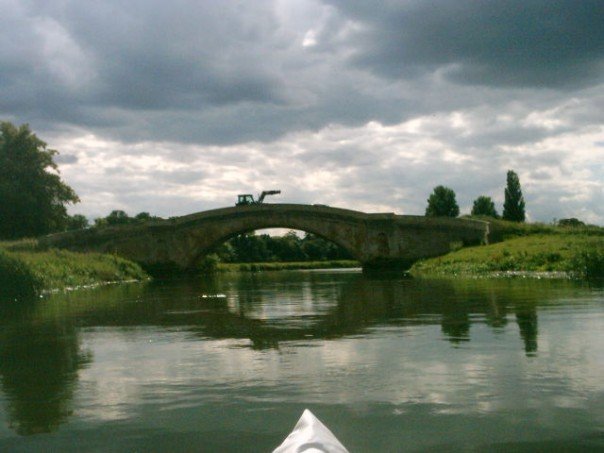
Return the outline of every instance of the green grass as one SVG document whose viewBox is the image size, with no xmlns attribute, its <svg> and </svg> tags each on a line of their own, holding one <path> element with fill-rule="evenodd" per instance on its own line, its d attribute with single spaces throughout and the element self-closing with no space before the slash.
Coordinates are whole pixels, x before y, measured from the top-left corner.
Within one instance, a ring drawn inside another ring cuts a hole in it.
<svg viewBox="0 0 604 453">
<path fill-rule="evenodd" d="M 266 271 L 289 270 L 302 270 L 319 269 L 342 268 L 351 268 L 360 267 L 361 265 L 358 261 L 350 260 L 334 260 L 330 261 L 281 262 L 247 263 L 217 263 L 217 272 L 245 272 Z"/>
<path fill-rule="evenodd" d="M 4 298 L 29 297 L 45 290 L 63 289 L 80 287 L 118 281 L 140 280 L 149 278 L 137 264 L 116 256 L 94 253 L 78 253 L 61 250 L 36 251 L 35 241 L 21 241 L 14 243 L 0 243 L 0 295 Z"/>
<path fill-rule="evenodd" d="M 531 233 L 486 246 L 464 248 L 441 257 L 418 262 L 410 269 L 413 275 L 436 275 L 487 276 L 499 273 L 522 272 L 560 272 L 579 278 L 598 278 L 604 276 L 604 235 L 586 232 L 572 233 L 555 229 L 548 234 L 540 233 Z"/>
</svg>

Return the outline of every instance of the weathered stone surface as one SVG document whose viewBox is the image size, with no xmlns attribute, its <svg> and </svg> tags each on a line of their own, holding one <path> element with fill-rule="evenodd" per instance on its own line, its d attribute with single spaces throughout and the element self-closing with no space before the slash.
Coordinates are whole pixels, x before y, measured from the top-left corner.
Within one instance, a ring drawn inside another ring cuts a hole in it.
<svg viewBox="0 0 604 453">
<path fill-rule="evenodd" d="M 170 266 L 188 270 L 215 246 L 238 234 L 263 228 L 287 228 L 301 230 L 316 234 L 345 248 L 367 268 L 407 268 L 418 259 L 437 256 L 447 253 L 455 246 L 488 243 L 489 223 L 475 220 L 396 215 L 392 213 L 371 214 L 324 206 L 285 204 L 263 204 L 212 210 L 162 221 L 154 221 L 139 225 L 129 225 L 62 233 L 48 236 L 40 240 L 41 245 L 80 251 L 95 251 L 118 254 L 147 266 Z"/>
</svg>

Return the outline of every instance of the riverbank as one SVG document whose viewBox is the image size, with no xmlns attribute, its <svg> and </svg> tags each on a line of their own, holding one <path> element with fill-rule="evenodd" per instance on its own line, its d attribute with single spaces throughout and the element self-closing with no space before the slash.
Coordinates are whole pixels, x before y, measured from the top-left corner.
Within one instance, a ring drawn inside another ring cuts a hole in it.
<svg viewBox="0 0 604 453">
<path fill-rule="evenodd" d="M 35 241 L 0 242 L 0 301 L 10 299 L 35 296 L 45 291 L 69 289 L 109 283 L 142 280 L 149 278 L 139 265 L 116 256 L 96 253 L 78 253 L 61 250 L 37 250 Z"/>
<path fill-rule="evenodd" d="M 518 231 L 506 234 L 502 230 L 502 241 L 493 244 L 460 249 L 441 257 L 420 261 L 411 268 L 410 274 L 418 276 L 512 277 L 516 276 L 541 278 L 546 277 L 562 278 L 595 279 L 604 278 L 604 229 L 594 228 L 572 231 L 568 229 L 549 227 L 543 227 L 526 225 L 517 227 L 524 236 L 518 236 Z"/>
</svg>

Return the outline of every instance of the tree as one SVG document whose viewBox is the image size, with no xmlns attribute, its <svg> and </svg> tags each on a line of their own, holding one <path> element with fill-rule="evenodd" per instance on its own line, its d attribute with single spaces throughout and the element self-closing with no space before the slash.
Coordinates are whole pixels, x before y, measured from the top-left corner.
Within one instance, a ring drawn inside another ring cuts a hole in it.
<svg viewBox="0 0 604 453">
<path fill-rule="evenodd" d="M 307 256 L 309 260 L 315 261 L 326 260 L 348 260 L 353 259 L 352 255 L 343 248 L 332 242 L 310 233 L 306 233 L 301 242 L 302 251 Z"/>
<path fill-rule="evenodd" d="M 89 225 L 88 219 L 83 215 L 77 214 L 72 216 L 67 219 L 66 226 L 66 230 L 78 230 L 87 228 Z"/>
<path fill-rule="evenodd" d="M 66 204 L 77 203 L 79 199 L 75 192 L 60 179 L 57 166 L 53 159 L 58 152 L 47 148 L 47 144 L 31 132 L 27 124 L 17 127 L 8 122 L 1 122 L 0 127 L 0 238 L 12 239 L 30 236 L 37 236 L 65 229 L 68 219 Z"/>
<path fill-rule="evenodd" d="M 471 213 L 471 215 L 479 216 L 479 215 L 492 217 L 497 219 L 498 215 L 494 203 L 491 197 L 485 196 L 480 196 L 474 201 L 473 206 Z"/>
<path fill-rule="evenodd" d="M 503 213 L 503 219 L 518 222 L 524 222 L 525 218 L 525 202 L 522 193 L 518 176 L 514 171 L 510 170 L 507 173 L 507 185 L 505 191 L 505 197 Z"/>
<path fill-rule="evenodd" d="M 153 217 L 147 212 L 141 212 L 136 215 L 135 215 L 134 219 L 138 222 L 142 223 L 145 222 L 152 220 Z"/>
<path fill-rule="evenodd" d="M 441 185 L 434 188 L 432 193 L 428 199 L 428 204 L 425 215 L 428 216 L 451 217 L 457 217 L 459 214 L 459 208 L 457 204 L 455 192 L 449 188 Z"/>
<path fill-rule="evenodd" d="M 146 212 L 140 212 L 132 218 L 132 222 L 137 223 L 142 223 L 150 221 L 163 220 L 162 218 L 158 216 L 150 215 L 150 213 Z"/>
<path fill-rule="evenodd" d="M 567 218 L 565 219 L 561 219 L 557 222 L 557 226 L 574 228 L 583 227 L 587 225 L 582 221 L 576 218 Z"/>
<path fill-rule="evenodd" d="M 125 211 L 121 210 L 114 210 L 105 218 L 108 225 L 122 225 L 132 223 L 132 220 Z"/>
</svg>

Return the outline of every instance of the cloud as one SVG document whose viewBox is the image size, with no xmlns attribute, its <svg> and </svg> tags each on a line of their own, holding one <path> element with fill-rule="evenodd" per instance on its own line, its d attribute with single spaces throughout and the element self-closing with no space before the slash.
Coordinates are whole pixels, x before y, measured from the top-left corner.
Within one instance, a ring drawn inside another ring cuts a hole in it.
<svg viewBox="0 0 604 453">
<path fill-rule="evenodd" d="M 73 155 L 69 155 L 59 154 L 54 157 L 54 161 L 58 164 L 63 166 L 68 165 L 75 164 L 79 161 L 78 160 L 77 156 Z"/>
<path fill-rule="evenodd" d="M 328 204 L 364 210 L 422 214 L 431 189 L 441 183 L 456 190 L 462 210 L 469 211 L 474 197 L 487 194 L 502 204 L 502 186 L 507 169 L 515 169 L 520 175 L 532 220 L 576 216 L 602 223 L 602 145 L 604 141 L 603 9 L 598 2 L 534 1 L 385 2 L 379 5 L 355 0 L 305 0 L 293 3 L 278 0 L 202 2 L 182 1 L 175 5 L 153 0 L 127 2 L 79 0 L 1 0 L 0 38 L 11 45 L 0 48 L 0 118 L 29 125 L 52 149 L 59 149 L 62 174 L 84 200 L 76 209 L 94 217 L 116 209 L 170 216 L 231 204 L 237 193 L 281 187 L 284 201 Z"/>
<path fill-rule="evenodd" d="M 601 83 L 604 64 L 604 8 L 599 0 L 587 0 L 580 3 L 570 0 L 547 0 L 527 2 L 519 0 L 493 1 L 422 1 L 390 2 L 377 7 L 361 0 L 333 0 L 329 2 L 359 24 L 354 41 L 353 61 L 378 73 L 393 78 L 416 76 L 442 68 L 445 78 L 460 83 L 502 87 L 573 88 Z"/>
<path fill-rule="evenodd" d="M 501 213 L 506 170 L 514 169 L 519 173 L 530 219 L 550 222 L 553 218 L 578 217 L 593 223 L 604 223 L 602 161 L 594 142 L 604 131 L 587 128 L 579 135 L 575 131 L 529 143 L 515 142 L 502 148 L 493 141 L 489 152 L 477 152 L 451 139 L 444 131 L 455 127 L 460 135 L 479 136 L 483 129 L 475 127 L 472 114 L 462 119 L 458 113 L 441 117 L 421 117 L 396 125 L 384 125 L 373 121 L 362 127 L 330 126 L 313 133 L 295 132 L 271 143 L 256 142 L 226 146 L 186 145 L 172 142 L 136 144 L 104 141 L 94 137 L 83 137 L 74 145 L 71 135 L 53 140 L 67 153 L 78 156 L 78 166 L 61 167 L 63 175 L 81 196 L 88 216 L 99 216 L 119 207 L 132 214 L 148 211 L 165 217 L 232 205 L 238 193 L 257 193 L 270 188 L 282 189 L 282 194 L 273 202 L 318 203 L 365 211 L 423 215 L 428 195 L 435 185 L 443 184 L 455 189 L 462 213 L 469 213 L 474 199 L 481 195 L 492 196 Z"/>
</svg>

